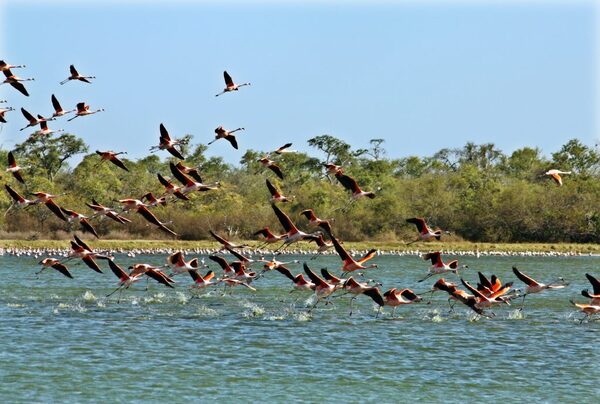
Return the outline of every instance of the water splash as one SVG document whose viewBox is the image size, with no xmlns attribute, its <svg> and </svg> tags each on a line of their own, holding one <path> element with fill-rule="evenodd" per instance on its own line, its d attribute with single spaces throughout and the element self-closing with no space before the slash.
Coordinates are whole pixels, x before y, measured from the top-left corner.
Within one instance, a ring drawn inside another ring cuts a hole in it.
<svg viewBox="0 0 600 404">
<path fill-rule="evenodd" d="M 97 300 L 96 296 L 90 291 L 88 290 L 86 290 L 82 296 L 82 298 L 85 303 L 89 303 L 93 302 Z"/>
<path fill-rule="evenodd" d="M 182 292 L 178 291 L 176 293 L 176 299 L 179 304 L 187 304 L 189 301 L 190 299 L 191 298 Z"/>
<path fill-rule="evenodd" d="M 508 311 L 507 319 L 512 320 L 520 320 L 525 318 L 525 315 L 523 311 L 524 310 L 516 309 L 509 312 Z"/>
</svg>

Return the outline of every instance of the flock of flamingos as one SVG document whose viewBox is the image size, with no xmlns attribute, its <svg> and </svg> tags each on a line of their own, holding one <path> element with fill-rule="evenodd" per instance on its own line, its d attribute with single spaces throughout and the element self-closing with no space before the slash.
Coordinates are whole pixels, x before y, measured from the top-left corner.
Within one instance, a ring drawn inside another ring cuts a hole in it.
<svg viewBox="0 0 600 404">
<path fill-rule="evenodd" d="M 380 309 L 389 305 L 394 311 L 399 306 L 421 302 L 423 298 L 410 289 L 393 288 L 381 293 L 381 283 L 364 277 L 364 271 L 378 266 L 367 263 L 378 255 L 374 249 L 355 259 L 335 236 L 330 222 L 318 218 L 311 208 L 302 212 L 309 224 L 320 230 L 310 233 L 300 230 L 293 221 L 278 205 L 290 201 L 270 180 L 266 179 L 272 210 L 286 233 L 274 235 L 268 226 L 255 233 L 265 239 L 256 249 L 275 243 L 281 243 L 273 252 L 273 259 L 253 259 L 245 254 L 246 245 L 237 245 L 211 230 L 210 234 L 220 245 L 219 250 L 207 257 L 222 270 L 220 278 L 210 269 L 204 275 L 198 271 L 209 266 L 195 258 L 187 261 L 182 251 L 168 255 L 164 267 L 140 263 L 130 266 L 127 271 L 118 264 L 113 256 L 97 252 L 78 236 L 74 235 L 69 253 L 59 258 L 44 258 L 40 263 L 42 270 L 52 268 L 66 277 L 74 278 L 66 264 L 79 258 L 92 270 L 103 273 L 96 260 L 105 260 L 118 279 L 117 288 L 106 297 L 117 292 L 121 293 L 143 278 L 151 279 L 169 288 L 173 288 L 175 276 L 187 273 L 192 278 L 194 288 L 199 289 L 222 285 L 226 288 L 240 286 L 256 291 L 252 284 L 269 272 L 276 271 L 288 278 L 295 290 L 313 293 L 316 298 L 308 310 L 312 311 L 321 302 L 330 303 L 333 296 L 351 295 L 351 315 L 353 300 L 362 295 L 368 296 Z M 165 188 L 164 193 L 158 197 L 149 192 L 140 198 L 119 199 L 120 207 L 108 207 L 94 200 L 86 204 L 94 213 L 88 216 L 65 207 L 56 202 L 59 196 L 43 192 L 32 192 L 33 199 L 28 199 L 7 183 L 5 187 L 13 202 L 10 208 L 25 208 L 43 203 L 59 220 L 80 225 L 83 230 L 99 237 L 91 221 L 105 216 L 123 225 L 131 221 L 126 215 L 135 212 L 158 229 L 174 236 L 178 235 L 152 212 L 153 207 L 164 205 L 170 200 L 189 200 L 189 195 L 195 192 L 218 191 L 219 183 L 205 184 L 197 168 L 184 165 L 185 159 L 178 147 L 183 141 L 171 137 L 162 123 L 159 143 L 149 151 L 165 150 L 181 161 L 176 164 L 170 163 L 170 170 L 175 180 L 157 173 L 158 180 Z M 440 291 L 448 293 L 451 309 L 458 301 L 481 316 L 493 317 L 492 306 L 509 304 L 512 299 L 522 298 L 521 311 L 527 295 L 563 288 L 569 285 L 561 279 L 547 284 L 536 281 L 513 266 L 513 274 L 526 285 L 523 291 L 512 289 L 513 282 L 503 283 L 494 275 L 488 277 L 479 271 L 479 282 L 474 285 L 460 277 L 458 261 L 444 262 L 439 251 L 423 255 L 423 259 L 431 261 L 431 265 L 420 283 L 432 277 L 451 273 L 455 275 L 464 289 L 459 289 L 459 284 L 439 278 L 433 283 L 430 292 Z M 276 257 L 291 244 L 304 240 L 316 243 L 316 256 L 333 248 L 341 259 L 341 275 L 335 275 L 323 268 L 320 275 L 311 270 L 307 263 L 303 264 L 304 273 L 295 274 L 287 267 L 299 261 L 281 262 Z M 41 127 L 30 136 L 50 136 L 57 131 L 49 129 L 48 122 L 71 113 L 75 114 L 67 121 L 104 111 L 101 109 L 93 110 L 84 102 L 77 103 L 76 109 L 65 111 L 53 93 L 51 99 L 54 111 L 49 118 L 20 109 L 28 124 L 22 130 L 31 127 Z M 375 193 L 362 190 L 355 179 L 345 173 L 343 167 L 332 164 L 325 164 L 328 175 L 334 177 L 351 195 L 347 205 L 359 199 L 376 197 Z M 585 274 L 592 286 L 593 293 L 586 289 L 580 292 L 590 303 L 572 303 L 585 314 L 581 321 L 600 312 L 600 281 L 590 274 Z M 280 154 L 294 152 L 288 142 L 258 161 L 281 180 L 285 178 L 284 171 L 276 160 Z M 23 83 L 34 78 L 19 78 L 10 70 L 26 66 L 8 64 L 0 60 L 0 68 L 6 78 L 2 84 L 9 84 L 25 96 L 29 94 Z M 423 218 L 411 218 L 406 221 L 416 226 L 419 235 L 414 242 L 441 239 L 443 232 L 429 227 Z M 25 184 L 24 167 L 20 167 L 14 154 L 9 151 L 7 171 L 21 184 Z M 237 150 L 238 144 L 234 133 L 245 129 L 228 130 L 220 126 L 215 129 L 215 139 L 208 144 L 224 138 Z M 128 171 L 118 152 L 97 151 L 101 163 L 108 161 L 120 169 Z M 250 83 L 236 84 L 230 75 L 224 71 L 225 87 L 217 96 L 236 91 Z M 81 75 L 72 64 L 70 74 L 60 85 L 72 81 L 90 82 L 96 77 Z M 546 173 L 560 186 L 562 181 L 561 175 L 571 173 L 554 169 Z M 6 122 L 4 115 L 14 109 L 0 107 L 0 122 Z M 222 250 L 235 258 L 231 261 L 219 254 Z M 259 272 L 251 269 L 254 264 L 262 267 Z"/>
</svg>

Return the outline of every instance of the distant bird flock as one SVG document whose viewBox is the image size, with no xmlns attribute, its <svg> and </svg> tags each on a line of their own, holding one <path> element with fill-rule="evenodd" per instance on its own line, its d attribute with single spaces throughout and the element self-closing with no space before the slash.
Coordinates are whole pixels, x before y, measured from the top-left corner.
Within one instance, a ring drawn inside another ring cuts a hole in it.
<svg viewBox="0 0 600 404">
<path fill-rule="evenodd" d="M 320 219 L 312 209 L 308 208 L 301 213 L 316 230 L 312 232 L 300 230 L 292 219 L 277 205 L 291 201 L 295 196 L 286 196 L 267 177 L 265 181 L 274 215 L 284 230 L 283 234 L 275 234 L 266 224 L 254 234 L 263 237 L 263 242 L 253 247 L 257 250 L 275 244 L 271 261 L 262 257 L 255 259 L 245 253 L 244 249 L 251 246 L 235 244 L 212 230 L 208 232 L 220 246 L 219 250 L 235 257 L 231 261 L 219 253 L 209 254 L 208 259 L 218 267 L 219 277 L 203 259 L 194 258 L 187 261 L 182 250 L 169 254 L 164 266 L 155 266 L 144 263 L 135 264 L 126 269 L 120 266 L 113 255 L 99 253 L 74 233 L 68 254 L 58 257 L 46 257 L 40 261 L 41 269 L 38 274 L 50 267 L 68 278 L 74 278 L 68 265 L 79 259 L 88 267 L 98 273 L 104 273 L 97 260 L 107 261 L 109 268 L 118 279 L 117 288 L 106 297 L 118 292 L 119 296 L 142 278 L 151 279 L 168 288 L 174 288 L 176 276 L 188 273 L 194 289 L 202 289 L 221 285 L 229 291 L 238 285 L 256 293 L 255 283 L 270 272 L 276 271 L 291 281 L 293 290 L 314 294 L 316 298 L 307 310 L 311 312 L 322 302 L 330 304 L 332 297 L 351 295 L 351 316 L 354 300 L 361 295 L 367 296 L 380 309 L 388 305 L 395 311 L 398 306 L 422 302 L 424 298 L 410 289 L 394 287 L 382 293 L 382 284 L 365 276 L 366 271 L 377 268 L 377 263 L 368 263 L 377 257 L 377 250 L 373 249 L 357 259 L 344 248 L 342 241 L 335 237 L 331 221 Z M 106 206 L 94 199 L 85 204 L 94 212 L 89 216 L 60 205 L 60 196 L 38 191 L 26 194 L 29 199 L 8 184 L 3 185 L 12 201 L 7 214 L 14 208 L 25 209 L 33 205 L 44 204 L 59 220 L 80 225 L 81 230 L 99 238 L 92 221 L 105 216 L 121 225 L 126 225 L 132 221 L 126 216 L 136 213 L 159 230 L 177 238 L 177 233 L 152 212 L 152 208 L 177 200 L 189 200 L 188 195 L 195 192 L 219 192 L 220 182 L 205 184 L 198 169 L 186 166 L 180 146 L 187 141 L 172 138 L 162 122 L 159 127 L 159 144 L 150 148 L 151 153 L 164 150 L 181 161 L 169 165 L 174 180 L 157 173 L 157 179 L 164 188 L 163 195 L 156 196 L 149 192 L 138 198 L 128 196 L 118 200 L 118 206 Z M 432 264 L 419 282 L 423 282 L 432 277 L 453 274 L 464 288 L 459 290 L 459 283 L 438 278 L 427 293 L 447 292 L 451 310 L 457 301 L 481 316 L 492 318 L 494 314 L 491 310 L 494 306 L 509 305 L 512 300 L 522 297 L 520 311 L 528 295 L 564 288 L 569 284 L 562 279 L 542 284 L 513 266 L 513 274 L 526 286 L 523 292 L 513 289 L 513 282 L 502 283 L 496 275 L 487 276 L 478 271 L 478 281 L 474 286 L 458 273 L 467 269 L 467 265 L 459 266 L 457 260 L 444 262 L 440 251 L 433 251 L 422 256 Z M 275 258 L 292 244 L 303 240 L 316 243 L 316 252 L 311 260 L 333 248 L 341 260 L 340 275 L 332 274 L 328 269 L 321 269 L 320 274 L 312 270 L 307 262 L 303 262 L 303 273 L 294 274 L 288 267 L 300 261 L 281 262 Z M 48 137 L 63 129 L 49 130 L 48 122 L 69 114 L 74 113 L 67 121 L 105 111 L 101 108 L 92 110 L 85 102 L 79 102 L 73 110 L 64 110 L 53 93 L 50 100 L 54 111 L 49 118 L 20 109 L 27 123 L 20 131 L 39 125 L 39 129 L 31 135 Z M 324 165 L 328 175 L 334 176 L 350 195 L 345 207 L 364 197 L 371 199 L 376 198 L 376 193 L 362 189 L 354 178 L 344 172 L 344 167 L 329 163 Z M 588 304 L 569 301 L 585 315 L 584 319 L 600 312 L 600 281 L 591 274 L 585 274 L 594 292 L 584 289 L 580 294 L 590 300 Z M 277 160 L 277 156 L 295 152 L 290 149 L 293 143 L 286 143 L 257 161 L 281 180 L 285 179 L 284 171 Z M 12 65 L 0 60 L 0 68 L 6 77 L 2 84 L 9 84 L 23 95 L 30 96 L 24 83 L 35 78 L 19 78 L 10 69 L 25 68 L 25 65 Z M 413 243 L 440 239 L 445 232 L 429 227 L 424 218 L 412 217 L 405 222 L 415 225 L 418 233 Z M 17 156 L 9 151 L 7 171 L 22 185 L 27 184 L 26 167 L 19 166 Z M 100 164 L 110 162 L 119 169 L 129 171 L 119 156 L 128 152 L 96 151 Z M 234 133 L 244 130 L 243 126 L 229 131 L 221 125 L 215 129 L 215 137 L 208 145 L 220 139 L 226 139 L 234 149 L 238 149 L 238 142 Z M 70 75 L 59 84 L 78 81 L 90 84 L 97 77 L 81 75 L 73 65 L 69 66 Z M 225 87 L 217 96 L 236 91 L 250 83 L 236 84 L 225 70 L 224 75 Z M 552 169 L 544 173 L 562 187 L 562 176 L 572 172 Z M 14 111 L 13 107 L 1 107 L 0 112 L 0 123 L 6 123 L 6 113 Z M 207 271 L 203 275 L 199 272 L 205 267 Z M 258 264 L 261 269 L 251 269 Z"/>
</svg>

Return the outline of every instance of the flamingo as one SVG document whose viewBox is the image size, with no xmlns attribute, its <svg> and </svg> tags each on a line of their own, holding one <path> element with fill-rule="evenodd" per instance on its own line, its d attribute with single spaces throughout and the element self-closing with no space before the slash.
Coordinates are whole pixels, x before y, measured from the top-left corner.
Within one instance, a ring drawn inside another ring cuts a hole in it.
<svg viewBox="0 0 600 404">
<path fill-rule="evenodd" d="M 281 267 L 285 267 L 285 265 L 294 264 L 300 263 L 299 262 L 299 260 L 294 260 L 285 262 L 279 261 L 274 257 L 269 261 L 267 260 L 262 260 L 264 263 L 263 267 L 265 271 L 273 270 L 278 268 Z"/>
<path fill-rule="evenodd" d="M 229 131 L 223 128 L 223 126 L 218 126 L 214 131 L 216 134 L 214 139 L 207 144 L 210 145 L 216 141 L 223 138 L 227 140 L 237 151 L 238 145 L 236 138 L 233 133 L 244 130 L 246 129 L 242 127 Z"/>
<path fill-rule="evenodd" d="M 308 219 L 310 224 L 313 225 L 318 226 L 324 229 L 328 234 L 331 233 L 331 227 L 329 221 L 325 220 L 323 220 L 317 217 L 312 209 L 307 209 L 303 211 L 299 214 L 304 216 Z"/>
<path fill-rule="evenodd" d="M 585 318 L 587 318 L 591 319 L 591 317 L 595 314 L 600 313 L 600 305 L 587 304 L 577 303 L 572 300 L 569 300 L 571 304 L 572 304 L 581 310 L 586 316 L 581 319 L 580 322 L 581 324 Z"/>
<path fill-rule="evenodd" d="M 271 160 L 267 157 L 264 157 L 257 161 L 260 162 L 264 166 L 272 171 L 281 179 L 285 178 L 284 177 L 280 167 L 275 161 Z"/>
<path fill-rule="evenodd" d="M 329 297 L 337 288 L 333 285 L 327 282 L 317 275 L 310 269 L 306 263 L 304 263 L 304 271 L 315 286 L 314 291 L 317 299 L 313 306 L 309 310 L 310 313 L 317 305 L 321 300 Z M 330 303 L 328 301 L 326 304 Z"/>
<path fill-rule="evenodd" d="M 61 207 L 61 210 L 69 223 L 78 220 L 81 225 L 83 229 L 93 234 L 97 239 L 99 236 L 94 228 L 87 219 L 90 219 L 86 216 L 73 210 L 71 210 Z"/>
<path fill-rule="evenodd" d="M 405 288 L 397 291 L 397 288 L 393 288 L 383 293 L 384 301 L 384 305 L 393 307 L 392 314 L 392 318 L 394 315 L 397 307 L 403 305 L 416 303 L 422 301 L 422 297 L 417 295 L 411 289 Z"/>
<path fill-rule="evenodd" d="M 5 172 L 10 172 L 14 177 L 16 180 L 24 184 L 25 183 L 23 178 L 21 174 L 21 170 L 24 168 L 18 165 L 12 151 L 8 151 L 8 167 Z"/>
<path fill-rule="evenodd" d="M 241 249 L 249 247 L 246 245 L 239 245 L 235 244 L 220 236 L 216 234 L 213 230 L 209 230 L 209 232 L 213 238 L 219 242 L 222 246 L 219 250 L 220 251 L 224 249 L 232 250 L 235 249 Z"/>
<path fill-rule="evenodd" d="M 180 160 L 184 160 L 183 155 L 177 150 L 175 146 L 182 144 L 186 144 L 187 142 L 186 140 L 178 139 L 172 140 L 168 132 L 162 122 L 159 127 L 160 133 L 159 145 L 151 147 L 149 151 L 154 152 L 160 150 L 166 150 L 172 155 Z"/>
<path fill-rule="evenodd" d="M 334 246 L 333 242 L 329 241 L 325 241 L 323 236 L 324 235 L 320 234 L 317 238 L 312 240 L 317 244 L 318 248 L 316 254 L 311 257 L 311 260 L 316 258 L 317 256 L 322 254 Z"/>
<path fill-rule="evenodd" d="M 298 229 L 287 215 L 283 212 L 273 203 L 270 203 L 273 209 L 282 226 L 286 232 L 284 236 L 283 244 L 275 251 L 278 251 L 295 242 L 302 240 L 313 240 L 317 238 L 320 233 L 314 233 L 310 234 L 299 230 Z"/>
<path fill-rule="evenodd" d="M 14 111 L 14 108 L 10 107 L 6 108 L 0 108 L 0 123 L 7 123 L 7 122 L 5 118 L 5 113 L 7 112 Z"/>
<path fill-rule="evenodd" d="M 247 284 L 251 283 L 254 279 L 258 277 L 257 273 L 253 271 L 247 272 L 246 267 L 243 262 L 237 261 L 231 263 L 232 270 L 234 270 L 234 274 L 233 278 L 239 281 Z"/>
<path fill-rule="evenodd" d="M 90 110 L 90 106 L 85 104 L 84 102 L 79 102 L 76 106 L 75 116 L 67 120 L 70 121 L 80 116 L 83 116 L 95 114 L 99 112 L 103 112 L 104 110 L 103 108 L 92 111 Z"/>
<path fill-rule="evenodd" d="M 36 126 L 42 122 L 45 122 L 51 119 L 47 119 L 40 115 L 39 114 L 37 118 L 33 116 L 33 115 L 23 108 L 21 108 L 21 111 L 26 120 L 29 122 L 28 125 L 20 129 L 20 131 L 22 131 L 27 128 Z"/>
<path fill-rule="evenodd" d="M 269 244 L 275 243 L 284 239 L 286 235 L 275 235 L 270 231 L 269 227 L 264 227 L 264 228 L 253 233 L 255 235 L 261 235 L 265 237 L 264 243 L 260 244 L 258 248 L 259 248 L 264 245 Z"/>
<path fill-rule="evenodd" d="M 52 200 L 60 195 L 54 195 L 43 192 L 34 192 L 33 195 L 37 196 L 33 203 L 43 203 L 50 210 L 60 219 L 67 222 L 67 218 L 64 215 L 60 206 Z"/>
<path fill-rule="evenodd" d="M 59 261 L 58 259 L 54 258 L 46 258 L 39 262 L 39 265 L 42 265 L 42 269 L 38 272 L 36 274 L 40 274 L 43 270 L 49 267 L 50 267 L 56 270 L 65 276 L 69 278 L 73 278 L 73 277 L 66 266 Z"/>
<path fill-rule="evenodd" d="M 172 276 L 176 275 L 190 271 L 194 271 L 200 268 L 198 257 L 188 261 L 185 261 L 184 255 L 181 251 L 177 251 L 169 256 L 167 259 L 167 266 L 171 267 L 172 273 L 169 275 Z M 203 264 L 203 268 L 207 266 Z"/>
<path fill-rule="evenodd" d="M 15 75 L 8 69 L 4 69 L 3 72 L 6 78 L 1 84 L 9 84 L 12 86 L 25 96 L 30 96 L 22 82 L 27 81 L 34 81 L 34 78 L 27 78 L 23 79 Z"/>
<path fill-rule="evenodd" d="M 103 273 L 94 258 L 109 260 L 111 259 L 111 257 L 104 255 L 96 253 L 85 242 L 75 235 L 74 237 L 74 241 L 71 241 L 71 252 L 70 252 L 67 260 L 78 258 L 82 260 L 88 267 L 95 271 L 99 273 Z"/>
<path fill-rule="evenodd" d="M 562 180 L 561 175 L 567 175 L 573 173 L 570 171 L 563 171 L 556 169 L 551 169 L 544 174 L 553 178 L 552 179 L 556 182 L 558 186 L 562 186 L 563 184 Z"/>
<path fill-rule="evenodd" d="M 432 276 L 449 272 L 451 272 L 458 276 L 458 269 L 468 269 L 468 265 L 464 265 L 459 268 L 458 264 L 458 260 L 454 260 L 447 263 L 444 263 L 441 257 L 441 252 L 438 251 L 425 254 L 421 257 L 425 260 L 431 260 L 432 265 L 429 269 L 428 274 L 424 278 L 419 280 L 418 282 L 422 282 Z"/>
<path fill-rule="evenodd" d="M 7 184 L 5 184 L 5 188 L 13 201 L 5 213 L 5 216 L 15 206 L 22 209 L 32 205 L 36 203 L 34 200 L 30 200 L 25 198 L 13 189 Z"/>
<path fill-rule="evenodd" d="M 353 302 L 359 295 L 363 294 L 369 297 L 381 308 L 385 303 L 384 298 L 381 293 L 378 287 L 369 285 L 368 283 L 361 282 L 357 282 L 353 277 L 349 277 L 343 284 L 342 287 L 346 292 L 354 295 L 351 299 L 350 317 L 353 313 Z"/>
<path fill-rule="evenodd" d="M 101 160 L 100 164 L 101 164 L 106 161 L 109 161 L 118 167 L 126 171 L 129 171 L 127 167 L 125 165 L 122 160 L 120 160 L 117 156 L 121 155 L 122 154 L 127 154 L 127 152 L 100 151 L 96 149 L 96 154 L 100 155 Z"/>
<path fill-rule="evenodd" d="M 288 148 L 292 146 L 292 143 L 286 143 L 286 144 L 273 151 L 273 153 L 280 155 L 286 153 L 293 153 L 298 152 L 295 150 L 291 150 Z"/>
<path fill-rule="evenodd" d="M 77 80 L 88 83 L 92 83 L 87 79 L 94 79 L 97 77 L 93 76 L 83 76 L 78 73 L 74 66 L 75 65 L 70 65 L 70 76 L 66 79 L 60 82 L 61 86 L 71 80 Z"/>
<path fill-rule="evenodd" d="M 167 205 L 167 201 L 166 197 L 162 197 L 156 198 L 152 192 L 145 193 L 141 198 L 142 201 L 145 200 L 147 201 L 147 207 L 165 206 Z"/>
<path fill-rule="evenodd" d="M 196 269 L 189 269 L 188 272 L 192 278 L 194 282 L 193 288 L 201 289 L 206 287 L 215 285 L 216 284 L 212 281 L 214 277 L 214 271 L 210 270 L 203 276 L 198 273 Z"/>
<path fill-rule="evenodd" d="M 270 202 L 288 202 L 292 200 L 292 199 L 281 194 L 277 188 L 268 180 L 270 179 L 266 179 L 266 184 L 269 191 L 271 195 Z"/>
<path fill-rule="evenodd" d="M 176 165 L 177 169 L 183 173 L 188 174 L 198 182 L 202 182 L 202 180 L 199 172 L 197 168 L 189 167 L 184 165 L 182 161 L 179 161 Z"/>
<path fill-rule="evenodd" d="M 129 276 L 144 275 L 155 280 L 159 283 L 165 285 L 166 287 L 173 288 L 172 284 L 176 282 L 165 274 L 158 268 L 151 265 L 145 264 L 135 264 L 129 267 L 130 271 Z"/>
<path fill-rule="evenodd" d="M 596 306 L 600 306 L 600 281 L 590 274 L 586 273 L 586 277 L 591 284 L 593 288 L 593 294 L 589 292 L 589 289 L 585 289 L 580 292 L 585 297 L 592 299 L 591 301 L 591 305 Z"/>
<path fill-rule="evenodd" d="M 415 224 L 419 233 L 419 234 L 416 240 L 410 243 L 408 243 L 409 245 L 420 240 L 427 241 L 432 239 L 441 240 L 442 230 L 436 230 L 434 231 L 429 228 L 424 218 L 416 218 L 412 218 L 406 219 L 406 222 L 409 223 Z"/>
<path fill-rule="evenodd" d="M 341 166 L 336 165 L 332 163 L 327 163 L 322 165 L 327 169 L 328 174 L 335 175 L 339 173 L 339 174 L 343 174 L 343 167 Z"/>
<path fill-rule="evenodd" d="M 94 217 L 98 215 L 102 215 L 106 216 L 115 221 L 122 224 L 129 223 L 132 221 L 127 218 L 120 215 L 113 209 L 105 206 L 99 203 L 94 199 L 92 199 L 92 203 L 86 203 L 86 205 L 98 213 L 91 217 Z"/>
<path fill-rule="evenodd" d="M 33 135 L 38 135 L 47 136 L 52 134 L 54 133 L 61 132 L 65 131 L 63 129 L 53 130 L 49 129 L 48 127 L 47 120 L 45 120 L 43 116 L 39 115 L 38 114 L 38 119 L 40 120 L 39 124 L 40 126 L 40 130 L 36 131 Z"/>
<path fill-rule="evenodd" d="M 63 116 L 69 113 L 77 111 L 76 110 L 76 109 L 65 111 L 61 106 L 58 100 L 55 96 L 56 95 L 52 94 L 51 99 L 52 104 L 55 111 L 52 116 L 53 118 Z"/>
<path fill-rule="evenodd" d="M 512 268 L 513 272 L 517 277 L 519 279 L 527 285 L 525 292 L 523 296 L 522 304 L 520 310 L 522 310 L 524 306 L 524 302 L 527 295 L 541 292 L 548 289 L 561 289 L 566 287 L 567 285 L 563 283 L 554 283 L 546 284 L 535 281 L 534 279 L 526 275 L 519 271 L 517 267 L 513 266 Z M 559 278 L 559 281 L 564 282 L 563 278 Z"/>
<path fill-rule="evenodd" d="M 170 166 L 171 173 L 185 186 L 180 189 L 181 193 L 185 195 L 185 194 L 196 191 L 200 192 L 204 192 L 218 189 L 221 183 L 217 182 L 211 185 L 206 185 L 201 182 L 197 182 L 193 180 L 178 169 L 171 161 Z"/>
<path fill-rule="evenodd" d="M 207 258 L 215 262 L 223 269 L 225 276 L 232 276 L 234 275 L 234 271 L 225 258 L 215 255 L 211 255 Z"/>
<path fill-rule="evenodd" d="M 219 96 L 227 92 L 236 91 L 238 91 L 240 87 L 247 86 L 251 85 L 251 83 L 235 84 L 233 80 L 229 74 L 225 70 L 224 73 L 224 78 L 226 85 L 225 89 L 220 93 L 215 95 L 215 96 Z"/>
<path fill-rule="evenodd" d="M 299 274 L 295 276 L 293 276 L 288 268 L 280 266 L 274 269 L 279 272 L 285 276 L 289 279 L 294 283 L 294 289 L 290 293 L 297 290 L 304 291 L 315 291 L 316 285 L 311 281 L 309 281 L 304 278 L 303 274 Z"/>
<path fill-rule="evenodd" d="M 343 261 L 342 272 L 350 272 L 361 269 L 378 268 L 377 264 L 371 264 L 368 266 L 363 265 L 368 261 L 375 257 L 377 250 L 373 249 L 369 250 L 363 257 L 358 260 L 354 260 L 351 255 L 347 252 L 335 237 L 330 233 L 331 240 L 337 253 Z"/>
<path fill-rule="evenodd" d="M 164 223 L 159 220 L 153 213 L 148 210 L 148 205 L 139 200 L 129 198 L 131 199 L 122 199 L 117 201 L 123 204 L 123 209 L 127 211 L 130 210 L 136 211 L 138 213 L 147 221 L 157 226 L 161 230 L 176 237 L 179 236 L 174 231 L 166 227 Z"/>
<path fill-rule="evenodd" d="M 13 65 L 7 64 L 4 60 L 0 60 L 0 71 L 5 71 L 9 70 L 13 68 L 24 68 L 27 66 L 25 65 Z"/>
<path fill-rule="evenodd" d="M 162 185 L 166 188 L 164 194 L 168 194 L 173 195 L 177 198 L 181 200 L 188 201 L 191 199 L 182 193 L 181 190 L 182 188 L 176 185 L 175 185 L 169 180 L 164 177 L 159 173 L 157 173 L 157 176 Z"/>
<path fill-rule="evenodd" d="M 507 299 L 503 299 L 503 295 L 504 295 L 509 291 L 512 286 L 513 282 L 509 282 L 503 285 L 500 289 L 489 296 L 487 296 L 468 282 L 461 278 L 461 282 L 475 297 L 477 301 L 476 307 L 481 308 L 485 308 L 490 307 L 494 304 L 500 303 L 504 303 L 509 304 Z"/>
<path fill-rule="evenodd" d="M 362 190 L 355 179 L 347 175 L 342 173 L 341 171 L 336 171 L 335 176 L 345 189 L 349 190 L 352 194 L 351 197 L 351 201 L 357 200 L 362 197 L 367 197 L 371 199 L 375 198 L 377 196 L 372 192 L 367 192 Z"/>
<path fill-rule="evenodd" d="M 469 294 L 462 290 L 457 289 L 456 285 L 446 282 L 441 277 L 434 285 L 435 289 L 445 291 L 451 296 L 449 297 L 464 304 L 479 315 L 485 315 L 485 314 L 482 308 L 478 306 L 478 299 L 474 296 Z"/>
<path fill-rule="evenodd" d="M 141 278 L 142 274 L 140 273 L 135 274 L 132 276 L 128 274 L 125 270 L 115 263 L 113 259 L 109 259 L 108 261 L 110 269 L 116 275 L 119 280 L 118 287 L 112 292 L 105 296 L 109 297 L 116 292 L 119 291 L 119 297 L 117 301 L 118 303 L 123 289 L 128 289 L 133 283 L 138 282 Z"/>
</svg>

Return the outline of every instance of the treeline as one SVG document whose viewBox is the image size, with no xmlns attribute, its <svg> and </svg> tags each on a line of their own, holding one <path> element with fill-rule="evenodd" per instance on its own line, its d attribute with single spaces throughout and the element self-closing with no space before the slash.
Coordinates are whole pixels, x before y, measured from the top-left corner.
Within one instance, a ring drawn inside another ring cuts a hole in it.
<svg viewBox="0 0 600 404">
<path fill-rule="evenodd" d="M 383 139 L 372 139 L 368 149 L 354 149 L 344 141 L 329 135 L 322 135 L 308 140 L 318 158 L 304 153 L 287 153 L 271 157 L 279 162 L 286 177 L 281 181 L 257 161 L 266 151 L 247 150 L 237 166 L 227 164 L 219 157 L 205 157 L 206 145 L 184 146 L 185 165 L 198 167 L 205 183 L 220 182 L 220 190 L 193 194 L 189 202 L 178 201 L 152 211 L 177 232 L 182 239 L 208 239 L 208 229 L 215 229 L 231 237 L 248 239 L 258 229 L 268 225 L 278 234 L 282 230 L 271 209 L 265 179 L 269 178 L 286 195 L 296 198 L 281 207 L 305 229 L 307 221 L 298 214 L 306 208 L 313 208 L 319 217 L 333 219 L 336 233 L 344 240 L 409 240 L 415 237 L 415 229 L 404 220 L 416 216 L 425 217 L 431 225 L 450 231 L 456 237 L 473 241 L 502 242 L 600 242 L 600 151 L 573 138 L 547 159 L 537 148 L 526 147 L 505 155 L 492 144 L 467 143 L 463 148 L 441 150 L 429 157 L 387 158 Z M 136 160 L 123 159 L 130 172 L 126 172 L 107 162 L 102 164 L 95 153 L 87 154 L 76 167 L 69 167 L 67 161 L 74 155 L 90 152 L 88 146 L 74 135 L 30 138 L 13 150 L 21 166 L 31 166 L 22 172 L 27 185 L 18 184 L 7 172 L 3 180 L 22 193 L 41 191 L 62 195 L 57 201 L 60 205 L 90 215 L 94 213 L 84 205 L 94 199 L 108 206 L 118 206 L 115 199 L 138 198 L 150 191 L 159 196 L 165 191 L 157 179 L 157 173 L 171 177 L 169 162 L 177 160 L 152 155 Z M 42 205 L 0 216 L 1 237 L 61 238 L 74 228 L 59 220 Z M 124 227 L 105 218 L 95 218 L 92 222 L 102 238 L 168 238 L 141 219 L 131 215 L 133 222 Z M 375 191 L 377 197 L 347 205 L 349 195 L 334 178 L 326 175 L 323 164 L 330 162 L 344 167 L 346 173 L 354 177 L 363 189 Z M 564 177 L 564 186 L 560 187 L 544 174 L 550 167 L 574 172 Z M 0 207 L 6 211 L 11 203 L 7 193 L 1 192 Z M 0 150 L 0 160 L 7 162 L 7 150 Z"/>
</svg>

